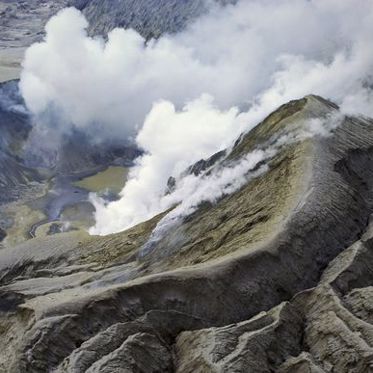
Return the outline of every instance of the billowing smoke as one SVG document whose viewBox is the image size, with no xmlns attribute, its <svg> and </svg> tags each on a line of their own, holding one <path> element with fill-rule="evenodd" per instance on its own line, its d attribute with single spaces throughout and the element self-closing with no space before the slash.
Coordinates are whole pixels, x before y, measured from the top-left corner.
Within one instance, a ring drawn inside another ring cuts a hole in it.
<svg viewBox="0 0 373 373">
<path fill-rule="evenodd" d="M 227 147 L 240 135 L 245 128 L 246 121 L 238 112 L 238 108 L 232 108 L 227 111 L 220 111 L 213 105 L 212 98 L 205 95 L 185 106 L 179 113 L 172 103 L 165 101 L 156 103 L 146 119 L 143 126 L 136 139 L 139 146 L 146 151 L 145 155 L 138 159 L 137 164 L 130 172 L 129 180 L 121 193 L 121 199 L 106 206 L 99 200 L 95 200 L 97 223 L 95 228 L 90 232 L 104 234 L 121 230 L 148 219 L 172 205 L 162 198 L 170 175 L 179 175 L 190 165 Z M 112 222 L 108 226 L 107 221 Z"/>
<path fill-rule="evenodd" d="M 176 206 L 162 218 L 153 231 L 149 239 L 139 252 L 140 257 L 146 255 L 154 248 L 156 243 L 170 230 L 182 222 L 183 218 L 195 212 L 202 202 L 214 203 L 221 198 L 238 190 L 252 179 L 261 175 L 269 169 L 269 161 L 285 146 L 316 136 L 325 137 L 330 136 L 332 132 L 344 120 L 344 115 L 336 111 L 330 113 L 323 118 L 311 118 L 306 120 L 291 131 L 285 134 L 280 134 L 268 144 L 262 144 L 260 148 L 248 153 L 238 161 L 232 162 L 225 160 L 211 168 L 205 170 L 197 175 L 190 173 L 182 176 L 173 192 L 169 194 L 165 194 L 159 199 L 164 209 Z"/>
<path fill-rule="evenodd" d="M 373 2 L 369 0 L 260 0 L 240 0 L 237 5 L 211 8 L 210 12 L 176 35 L 168 35 L 147 42 L 133 30 L 116 29 L 109 34 L 107 40 L 88 37 L 85 30 L 87 22 L 77 10 L 70 8 L 61 12 L 48 23 L 46 41 L 34 45 L 27 51 L 21 81 L 21 89 L 28 107 L 37 117 L 52 110 L 64 117 L 63 125 L 86 129 L 100 137 L 111 136 L 126 138 L 133 136 L 146 153 L 131 172 L 130 179 L 121 195 L 121 200 L 106 206 L 97 202 L 96 226 L 92 231 L 96 233 L 107 233 L 123 229 L 150 217 L 166 208 L 161 201 L 167 179 L 195 161 L 227 146 L 240 131 L 249 129 L 267 114 L 284 102 L 312 93 L 334 100 L 347 112 L 357 112 L 367 115 L 373 115 L 372 85 L 373 49 L 370 45 L 373 32 Z M 205 94 L 213 97 L 214 101 L 206 98 Z"/>
<path fill-rule="evenodd" d="M 183 32 L 147 42 L 133 30 L 116 29 L 109 34 L 106 42 L 101 38 L 89 38 L 86 33 L 87 22 L 81 13 L 73 8 L 67 8 L 51 19 L 46 28 L 47 35 L 44 42 L 34 45 L 28 49 L 23 65 L 21 88 L 29 108 L 36 114 L 42 113 L 52 106 L 61 111 L 77 127 L 95 126 L 104 130 L 99 134 L 107 136 L 135 134 L 136 128 L 141 126 L 154 101 L 161 99 L 172 101 L 178 109 L 206 92 L 214 97 L 217 105 L 223 109 L 247 103 L 260 103 L 270 110 L 284 101 L 310 93 L 319 94 L 354 107 L 357 100 L 360 108 L 368 99 L 363 83 L 370 84 L 373 49 L 369 47 L 373 28 L 373 5 L 371 0 L 318 0 L 314 1 L 300 0 L 265 1 L 241 0 L 237 5 L 213 9 Z"/>
<path fill-rule="evenodd" d="M 215 202 L 220 198 L 236 191 L 250 180 L 268 170 L 268 162 L 285 146 L 315 136 L 327 137 L 338 126 L 344 116 L 338 110 L 323 118 L 310 118 L 301 123 L 290 132 L 281 134 L 277 138 L 233 162 L 223 158 L 229 154 L 229 149 L 224 153 L 221 161 L 206 168 L 196 174 L 190 171 L 185 173 L 185 167 L 200 159 L 201 151 L 190 154 L 189 163 L 184 154 L 185 148 L 175 147 L 174 136 L 162 140 L 155 146 L 158 129 L 157 123 L 162 123 L 180 134 L 186 133 L 185 143 L 192 139 L 197 148 L 206 150 L 205 156 L 214 154 L 213 150 L 218 151 L 217 143 L 230 145 L 240 132 L 240 122 L 245 123 L 245 114 L 237 115 L 234 110 L 223 114 L 210 106 L 210 101 L 202 101 L 187 107 L 180 113 L 175 113 L 174 108 L 165 102 L 164 112 L 151 112 L 137 140 L 148 150 L 147 154 L 140 158 L 138 165 L 131 170 L 130 179 L 121 193 L 121 199 L 106 205 L 102 199 L 94 197 L 93 202 L 96 208 L 96 226 L 91 229 L 91 234 L 107 234 L 120 231 L 148 219 L 161 212 L 174 207 L 160 222 L 153 233 L 150 243 L 159 239 L 170 228 L 181 221 L 186 216 L 194 212 L 202 202 Z M 210 123 L 216 125 L 214 131 L 215 137 L 209 145 L 201 136 L 201 125 L 207 129 Z M 169 175 L 179 175 L 172 190 L 167 193 L 165 188 Z M 235 127 L 238 132 L 226 132 Z M 152 146 L 150 150 L 146 145 Z M 168 121 L 164 116 L 169 116 Z M 162 120 L 153 122 L 154 119 Z M 193 128 L 188 127 L 193 123 Z M 235 122 L 236 126 L 231 125 Z"/>
</svg>

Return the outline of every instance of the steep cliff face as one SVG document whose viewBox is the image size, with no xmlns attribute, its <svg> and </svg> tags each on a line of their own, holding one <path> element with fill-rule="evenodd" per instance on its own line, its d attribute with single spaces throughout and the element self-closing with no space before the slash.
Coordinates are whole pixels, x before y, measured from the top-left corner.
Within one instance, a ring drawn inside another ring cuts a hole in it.
<svg viewBox="0 0 373 373">
<path fill-rule="evenodd" d="M 266 149 L 274 144 L 281 144 L 267 162 L 268 170 L 251 177 L 238 191 L 221 197 L 216 203 L 202 203 L 195 212 L 156 240 L 150 235 L 167 212 L 124 232 L 104 237 L 91 237 L 81 232 L 64 233 L 44 239 L 33 239 L 17 247 L 0 251 L 0 344 L 5 347 L 0 351 L 0 371 L 11 372 L 193 372 L 369 372 L 372 364 L 372 307 L 370 294 L 372 283 L 371 226 L 369 222 L 373 207 L 373 122 L 367 119 L 346 117 L 330 133 L 305 136 L 304 131 L 311 120 L 320 119 L 326 123 L 338 115 L 338 107 L 318 97 L 308 97 L 288 103 L 269 116 L 253 130 L 240 138 L 228 156 L 213 158 L 208 167 L 226 167 L 256 148 Z"/>
</svg>

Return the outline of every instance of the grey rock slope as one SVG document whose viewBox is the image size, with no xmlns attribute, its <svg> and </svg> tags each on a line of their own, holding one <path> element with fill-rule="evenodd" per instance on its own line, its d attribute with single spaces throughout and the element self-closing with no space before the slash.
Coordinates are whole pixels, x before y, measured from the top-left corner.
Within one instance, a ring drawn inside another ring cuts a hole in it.
<svg viewBox="0 0 373 373">
<path fill-rule="evenodd" d="M 180 373 L 239 372 L 316 372 L 363 373 L 372 371 L 373 321 L 372 288 L 373 284 L 372 227 L 369 222 L 373 209 L 373 122 L 367 119 L 347 117 L 328 137 L 307 137 L 283 146 L 269 162 L 269 170 L 250 181 L 239 190 L 213 204 L 204 204 L 179 226 L 152 245 L 152 249 L 144 254 L 142 250 L 162 215 L 119 234 L 103 237 L 91 237 L 80 232 L 66 233 L 44 239 L 33 239 L 17 247 L 0 251 L 0 365 L 2 372 L 176 372 Z M 238 159 L 259 146 L 266 146 L 282 136 L 302 129 L 311 118 L 328 118 L 339 111 L 335 105 L 318 97 L 309 96 L 283 106 L 239 140 L 225 162 Z"/>
<path fill-rule="evenodd" d="M 105 35 L 115 27 L 133 28 L 146 38 L 157 37 L 164 33 L 174 33 L 180 31 L 190 22 L 208 11 L 209 4 L 215 2 L 223 5 L 236 2 L 235 0 L 142 0 L 75 0 L 70 3 L 84 12 L 90 24 L 90 34 L 96 34 Z"/>
</svg>

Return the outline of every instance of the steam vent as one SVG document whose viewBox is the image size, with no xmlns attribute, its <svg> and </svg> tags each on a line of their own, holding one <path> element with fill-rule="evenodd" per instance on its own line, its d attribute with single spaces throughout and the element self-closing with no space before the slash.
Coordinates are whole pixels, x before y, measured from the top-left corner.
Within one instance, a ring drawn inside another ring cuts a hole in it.
<svg viewBox="0 0 373 373">
<path fill-rule="evenodd" d="M 0 373 L 373 373 L 373 69 L 373 2 L 360 0 L 206 1 L 202 0 L 0 1 L 0 267 Z"/>
</svg>

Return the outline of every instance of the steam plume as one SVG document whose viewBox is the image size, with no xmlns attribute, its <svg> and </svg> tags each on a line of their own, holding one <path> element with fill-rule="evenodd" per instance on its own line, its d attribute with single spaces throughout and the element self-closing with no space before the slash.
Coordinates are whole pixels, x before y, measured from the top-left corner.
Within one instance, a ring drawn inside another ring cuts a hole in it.
<svg viewBox="0 0 373 373">
<path fill-rule="evenodd" d="M 45 41 L 27 50 L 21 82 L 21 88 L 28 107 L 37 117 L 52 109 L 64 117 L 64 129 L 73 126 L 89 131 L 99 137 L 134 137 L 146 153 L 132 172 L 130 180 L 121 194 L 122 200 L 105 206 L 97 202 L 95 233 L 107 233 L 123 229 L 151 216 L 163 208 L 161 201 L 165 180 L 186 165 L 226 146 L 239 132 L 253 127 L 264 116 L 284 102 L 312 93 L 337 101 L 344 111 L 373 115 L 372 87 L 373 49 L 370 44 L 373 31 L 373 2 L 369 0 L 280 0 L 240 0 L 237 5 L 211 8 L 210 12 L 176 35 L 166 35 L 146 43 L 142 37 L 133 30 L 116 29 L 108 35 L 108 40 L 88 37 L 85 31 L 87 22 L 77 10 L 70 8 L 61 12 L 48 23 Z M 133 196 L 131 190 L 133 184 L 143 185 Z M 214 98 L 214 104 L 206 98 L 205 93 Z M 210 120 L 198 120 L 205 115 Z M 174 124 L 174 120 L 185 124 Z"/>
</svg>

